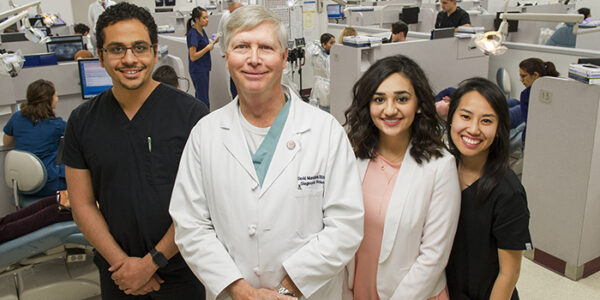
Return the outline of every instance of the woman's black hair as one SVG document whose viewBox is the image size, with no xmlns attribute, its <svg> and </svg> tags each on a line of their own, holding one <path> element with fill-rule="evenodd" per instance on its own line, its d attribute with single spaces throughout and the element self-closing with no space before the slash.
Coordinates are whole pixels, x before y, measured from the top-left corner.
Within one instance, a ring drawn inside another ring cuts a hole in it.
<svg viewBox="0 0 600 300">
<path fill-rule="evenodd" d="M 476 77 L 465 80 L 461 82 L 458 88 L 451 96 L 447 121 L 448 128 L 451 128 L 452 124 L 453 117 L 464 95 L 470 92 L 475 91 L 485 98 L 496 114 L 498 122 L 496 135 L 492 144 L 490 145 L 487 159 L 484 165 L 482 174 L 477 185 L 477 196 L 478 202 L 482 203 L 486 201 L 495 187 L 505 174 L 509 167 L 508 161 L 509 155 L 509 140 L 510 120 L 507 101 L 504 94 L 496 84 L 484 78 Z M 462 156 L 451 137 L 451 129 L 448 132 L 448 140 L 450 151 L 455 157 L 458 165 Z"/>
<path fill-rule="evenodd" d="M 96 44 L 98 49 L 104 48 L 104 41 L 105 35 L 103 31 L 105 27 L 109 26 L 121 21 L 135 19 L 139 21 L 147 28 L 150 40 L 152 45 L 156 45 L 158 42 L 157 26 L 151 14 L 143 8 L 126 2 L 122 2 L 115 5 L 108 6 L 105 11 L 105 12 L 100 15 L 96 23 Z"/>
<path fill-rule="evenodd" d="M 191 17 L 192 18 L 188 19 L 186 27 L 186 35 L 188 31 L 189 32 L 190 29 L 192 29 L 192 23 L 196 18 L 200 18 L 202 16 L 202 12 L 206 12 L 208 11 L 204 8 L 199 6 L 197 7 L 195 7 L 192 11 Z"/>
<path fill-rule="evenodd" d="M 410 154 L 420 165 L 424 160 L 428 161 L 433 157 L 441 157 L 445 146 L 441 140 L 442 132 L 434 103 L 434 95 L 425 74 L 418 64 L 406 56 L 398 55 L 384 58 L 373 64 L 361 77 L 355 84 L 353 88 L 353 100 L 351 105 L 345 112 L 346 121 L 344 125 L 348 127 L 349 131 L 348 135 L 356 156 L 362 159 L 370 159 L 375 157 L 375 150 L 379 143 L 379 131 L 372 121 L 370 113 L 370 103 L 377 89 L 384 80 L 390 76 L 397 73 L 406 77 L 412 85 L 416 95 L 418 108 L 421 112 L 416 114 L 410 129 L 410 141 L 411 145 Z"/>
<path fill-rule="evenodd" d="M 520 62 L 519 67 L 521 69 L 532 76 L 536 71 L 540 77 L 545 76 L 559 77 L 559 72 L 557 71 L 555 66 L 552 62 L 548 61 L 544 62 L 544 61 L 538 58 L 529 58 Z"/>
</svg>

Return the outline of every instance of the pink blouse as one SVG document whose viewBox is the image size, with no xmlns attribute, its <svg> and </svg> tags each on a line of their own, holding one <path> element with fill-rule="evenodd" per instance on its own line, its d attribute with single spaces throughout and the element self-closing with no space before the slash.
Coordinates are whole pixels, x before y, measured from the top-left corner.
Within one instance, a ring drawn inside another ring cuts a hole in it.
<svg viewBox="0 0 600 300">
<path fill-rule="evenodd" d="M 393 165 L 378 154 L 377 156 L 368 163 L 367 169 L 362 183 L 365 215 L 364 213 L 364 235 L 363 240 L 356 254 L 355 261 L 356 265 L 353 291 L 355 300 L 372 300 L 379 299 L 377 292 L 377 271 L 383 233 L 386 212 L 397 176 L 402 162 Z"/>
</svg>

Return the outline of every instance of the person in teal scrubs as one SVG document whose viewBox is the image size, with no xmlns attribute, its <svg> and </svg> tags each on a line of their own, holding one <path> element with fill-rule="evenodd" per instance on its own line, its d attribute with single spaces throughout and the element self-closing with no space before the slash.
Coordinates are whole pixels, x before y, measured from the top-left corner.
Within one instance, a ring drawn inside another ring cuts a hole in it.
<svg viewBox="0 0 600 300">
<path fill-rule="evenodd" d="M 66 123 L 62 118 L 56 116 L 54 110 L 58 101 L 58 97 L 54 84 L 46 80 L 40 79 L 33 82 L 28 86 L 26 94 L 27 102 L 21 106 L 21 110 L 12 115 L 10 119 L 4 128 L 4 135 L 3 142 L 5 146 L 14 146 L 16 150 L 21 150 L 33 153 L 42 161 L 46 168 L 47 176 L 47 181 L 45 185 L 41 190 L 34 194 L 34 196 L 45 196 L 54 195 L 57 190 L 66 190 L 65 171 L 64 164 L 57 164 L 56 159 L 59 147 L 60 138 L 64 135 Z"/>
</svg>

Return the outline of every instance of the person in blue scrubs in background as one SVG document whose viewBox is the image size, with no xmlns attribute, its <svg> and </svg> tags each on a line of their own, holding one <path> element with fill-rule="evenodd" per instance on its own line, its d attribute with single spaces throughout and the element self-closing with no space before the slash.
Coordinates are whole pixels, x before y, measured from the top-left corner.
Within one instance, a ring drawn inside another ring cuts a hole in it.
<svg viewBox="0 0 600 300">
<path fill-rule="evenodd" d="M 214 44 L 218 42 L 218 36 L 213 43 L 209 39 L 204 29 L 208 24 L 208 12 L 203 7 L 197 7 L 192 10 L 192 16 L 187 23 L 187 44 L 189 51 L 189 72 L 195 88 L 195 97 L 204 102 L 210 109 L 209 100 L 209 76 L 211 68 L 211 62 L 210 51 L 213 50 Z"/>
<path fill-rule="evenodd" d="M 45 166 L 47 174 L 47 181 L 45 185 L 41 190 L 34 194 L 34 196 L 46 196 L 53 195 L 59 190 L 66 190 L 65 172 L 64 165 L 55 163 L 61 136 L 64 135 L 66 123 L 61 117 L 56 117 L 54 112 L 58 99 L 57 93 L 53 83 L 46 80 L 40 79 L 31 83 L 27 88 L 26 97 L 27 102 L 21 106 L 21 110 L 12 115 L 12 116 L 4 128 L 4 133 L 3 142 L 5 146 L 14 146 L 16 150 L 21 150 L 31 152 L 41 160 Z"/>
<path fill-rule="evenodd" d="M 538 58 L 529 58 L 520 62 L 519 67 L 520 80 L 525 87 L 525 88 L 520 95 L 520 103 L 523 120 L 527 124 L 530 93 L 532 84 L 540 77 L 547 76 L 558 77 L 559 73 L 553 63 L 549 61 L 544 61 Z M 522 135 L 522 141 L 524 146 L 526 134 L 526 126 Z"/>
</svg>

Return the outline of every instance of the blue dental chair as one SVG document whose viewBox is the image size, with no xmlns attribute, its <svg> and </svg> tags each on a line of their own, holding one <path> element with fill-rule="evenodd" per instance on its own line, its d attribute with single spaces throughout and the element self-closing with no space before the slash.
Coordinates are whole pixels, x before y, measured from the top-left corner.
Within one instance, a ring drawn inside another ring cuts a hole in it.
<svg viewBox="0 0 600 300">
<path fill-rule="evenodd" d="M 19 262 L 33 256 L 66 244 L 75 244 L 82 247 L 90 247 L 89 243 L 83 236 L 74 221 L 67 221 L 53 224 L 10 241 L 0 244 L 0 268 L 13 265 L 17 268 L 21 265 Z M 17 208 L 25 207 L 35 202 L 41 198 L 27 196 L 38 191 L 45 185 L 47 177 L 45 167 L 41 160 L 33 154 L 25 151 L 15 150 L 11 150 L 6 154 L 4 170 L 6 184 L 13 190 L 13 195 L 12 200 Z"/>
</svg>

